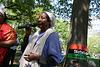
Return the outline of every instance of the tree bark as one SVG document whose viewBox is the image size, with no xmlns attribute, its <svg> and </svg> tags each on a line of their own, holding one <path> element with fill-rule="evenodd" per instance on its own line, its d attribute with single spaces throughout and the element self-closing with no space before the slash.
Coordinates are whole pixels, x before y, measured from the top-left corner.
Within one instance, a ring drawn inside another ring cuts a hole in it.
<svg viewBox="0 0 100 67">
<path fill-rule="evenodd" d="M 68 58 L 69 46 L 72 44 L 82 45 L 87 46 L 87 37 L 88 23 L 88 16 L 89 6 L 90 0 L 74 0 L 73 4 L 72 13 L 70 25 L 70 28 L 68 42 L 67 51 L 65 63 L 63 67 L 69 67 L 70 66 L 72 61 L 74 58 Z M 79 62 L 80 67 L 88 67 L 87 60 L 77 59 Z"/>
</svg>

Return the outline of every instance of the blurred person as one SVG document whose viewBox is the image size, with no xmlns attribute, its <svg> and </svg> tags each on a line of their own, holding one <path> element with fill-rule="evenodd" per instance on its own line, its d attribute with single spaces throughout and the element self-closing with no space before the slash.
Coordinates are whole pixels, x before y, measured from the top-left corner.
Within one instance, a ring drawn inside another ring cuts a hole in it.
<svg viewBox="0 0 100 67">
<path fill-rule="evenodd" d="M 31 28 L 29 28 L 27 32 L 26 30 L 26 34 L 22 43 L 21 44 L 21 49 L 22 55 L 28 43 L 28 39 L 30 35 L 31 31 Z M 27 31 L 27 28 L 26 29 Z"/>
<path fill-rule="evenodd" d="M 96 67 L 96 65 L 94 61 L 90 60 L 88 63 L 88 67 Z"/>
<path fill-rule="evenodd" d="M 41 13 L 40 14 L 38 20 L 37 24 L 38 23 L 39 25 L 37 26 L 41 29 L 40 30 L 34 33 L 28 37 L 29 36 L 30 32 L 29 33 L 30 29 L 29 31 L 30 28 L 26 29 L 26 36 L 25 34 L 26 39 L 23 40 L 27 40 L 23 42 L 26 42 L 22 44 L 25 45 L 25 43 L 28 44 L 24 51 L 24 52 L 20 60 L 20 64 L 19 67 L 54 67 L 56 66 L 60 63 L 61 51 L 62 53 L 61 49 L 61 45 L 60 43 L 58 34 L 53 32 L 54 30 L 55 23 L 56 19 L 54 15 L 51 13 L 47 12 L 43 12 Z M 28 36 L 27 35 L 28 33 Z"/>
<path fill-rule="evenodd" d="M 73 63 L 74 64 L 69 67 L 81 67 L 79 65 L 79 61 L 78 60 L 74 60 Z"/>
<path fill-rule="evenodd" d="M 9 63 L 11 60 L 11 65 L 9 66 L 13 66 L 13 64 L 16 52 L 17 46 L 18 45 L 10 47 L 9 52 L 9 57 L 8 55 L 9 59 Z M 17 38 L 17 42 L 19 45 L 19 40 Z"/>
<path fill-rule="evenodd" d="M 11 46 L 16 45 L 18 45 L 16 41 L 17 37 L 16 36 L 16 32 L 10 25 L 6 24 L 6 20 L 7 20 L 6 14 L 2 9 L 0 6 L 0 67 L 8 67 L 8 59 L 7 54 L 8 56 L 8 50 Z"/>
</svg>

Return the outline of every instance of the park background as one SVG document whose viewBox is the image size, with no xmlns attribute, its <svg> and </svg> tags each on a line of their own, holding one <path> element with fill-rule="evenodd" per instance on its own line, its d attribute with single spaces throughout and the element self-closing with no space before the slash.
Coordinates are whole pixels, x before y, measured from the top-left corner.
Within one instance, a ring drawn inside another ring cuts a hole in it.
<svg viewBox="0 0 100 67">
<path fill-rule="evenodd" d="M 61 44 L 63 45 L 61 45 L 63 53 L 63 55 L 66 55 L 67 48 L 68 42 L 69 31 L 70 26 L 70 22 L 72 13 L 72 9 L 74 0 L 0 0 L 0 6 L 5 6 L 5 11 L 7 15 L 8 18 L 7 23 L 13 27 L 16 31 L 18 37 L 19 43 L 20 44 L 21 44 L 23 40 L 25 33 L 25 29 L 18 29 L 18 26 L 20 26 L 31 23 L 36 23 L 39 15 L 40 13 L 41 12 L 46 11 L 51 12 L 56 16 L 57 20 L 55 26 L 55 32 L 57 32 L 60 38 Z M 99 57 L 100 51 L 100 1 L 98 0 L 90 0 L 89 7 L 89 11 L 88 15 L 89 15 L 87 19 L 88 19 L 88 26 L 87 43 L 88 55 L 89 53 L 90 57 L 88 57 L 88 60 L 92 59 L 93 60 L 96 62 L 97 66 L 98 67 L 100 67 L 100 61 L 99 63 L 100 55 Z M 21 46 L 19 45 L 17 48 L 15 59 L 14 65 L 15 64 L 17 64 L 18 67 L 20 56 L 21 58 L 21 53 L 20 48 Z M 32 33 L 36 31 L 39 28 L 35 27 L 37 28 L 33 28 Z M 58 66 L 63 66 L 61 65 L 65 62 L 63 59 L 62 63 Z M 77 6 L 76 9 L 78 8 Z"/>
</svg>

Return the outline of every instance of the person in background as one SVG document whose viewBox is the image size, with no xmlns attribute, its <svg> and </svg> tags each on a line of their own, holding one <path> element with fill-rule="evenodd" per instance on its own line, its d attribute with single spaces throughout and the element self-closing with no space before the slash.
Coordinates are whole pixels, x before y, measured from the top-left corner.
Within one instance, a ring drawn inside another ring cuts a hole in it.
<svg viewBox="0 0 100 67">
<path fill-rule="evenodd" d="M 57 33 L 54 33 L 54 28 L 56 19 L 54 15 L 52 13 L 48 12 L 44 12 L 40 13 L 38 20 L 38 27 L 41 29 L 31 35 L 29 36 L 31 37 L 27 37 L 29 39 L 26 39 L 27 41 L 26 45 L 27 44 L 28 44 L 24 51 L 24 52 L 19 62 L 20 62 L 20 63 L 19 67 L 26 67 L 24 66 L 29 67 L 53 67 L 57 66 L 60 62 L 61 54 L 62 50 L 61 52 L 61 44 L 59 40 L 59 37 Z M 27 34 L 30 34 L 28 32 L 30 28 L 28 29 L 26 29 L 26 34 L 25 36 L 27 36 Z M 24 42 L 23 44 L 25 44 Z"/>
<path fill-rule="evenodd" d="M 12 46 L 11 48 L 10 46 L 9 53 L 9 57 L 8 55 L 9 59 L 9 63 L 10 61 L 11 59 L 11 65 L 9 66 L 13 66 L 13 62 L 14 60 L 17 47 L 18 46 Z M 17 42 L 19 45 L 19 40 L 17 38 Z"/>
<path fill-rule="evenodd" d="M 69 66 L 72 67 L 81 67 L 79 65 L 79 61 L 77 60 L 73 60 L 73 65 Z"/>
<path fill-rule="evenodd" d="M 90 60 L 88 63 L 88 67 L 96 67 L 96 65 L 94 61 Z"/>
<path fill-rule="evenodd" d="M 21 49 L 22 55 L 28 43 L 28 39 L 30 35 L 31 31 L 31 28 L 29 28 L 27 32 L 26 30 L 26 34 L 22 43 L 21 44 Z M 27 31 L 27 28 L 26 29 Z"/>
<path fill-rule="evenodd" d="M 9 48 L 14 45 L 18 45 L 16 41 L 17 37 L 16 36 L 16 32 L 10 25 L 6 24 L 7 16 L 6 18 L 6 14 L 0 7 L 0 67 L 8 67 L 8 63 L 7 59 L 8 61 L 7 57 L 8 59 L 7 55 L 9 55 L 7 53 Z"/>
</svg>

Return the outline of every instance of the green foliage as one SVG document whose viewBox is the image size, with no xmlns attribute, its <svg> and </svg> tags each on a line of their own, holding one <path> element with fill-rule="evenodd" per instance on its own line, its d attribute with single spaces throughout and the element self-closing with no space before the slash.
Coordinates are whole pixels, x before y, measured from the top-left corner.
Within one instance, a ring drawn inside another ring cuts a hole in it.
<svg viewBox="0 0 100 67">
<path fill-rule="evenodd" d="M 32 10 L 34 10 L 35 8 L 39 7 L 39 8 L 42 8 L 43 10 L 45 10 L 45 11 L 51 11 L 51 9 L 54 9 L 54 7 L 51 4 L 52 1 L 49 0 L 2 0 L 0 1 L 0 4 L 3 4 L 5 6 L 8 17 L 9 20 L 17 20 L 17 21 L 22 21 L 23 20 L 24 22 L 27 22 L 27 20 L 31 22 L 34 19 L 32 18 L 33 12 Z M 13 13 L 16 13 L 14 15 L 9 14 L 9 11 L 12 11 Z M 28 19 L 26 20 L 26 19 Z"/>
<path fill-rule="evenodd" d="M 88 38 L 88 42 L 87 49 L 88 47 L 88 52 L 91 56 L 94 52 L 94 54 L 100 54 L 100 38 L 97 36 L 95 36 L 99 34 L 95 33 L 94 32 L 94 36 Z"/>
<path fill-rule="evenodd" d="M 20 42 L 20 44 L 23 40 L 25 33 L 25 29 L 23 29 L 19 30 L 18 27 L 19 26 L 26 25 L 24 24 L 36 23 L 39 16 L 40 12 L 46 11 L 48 11 L 46 10 L 51 11 L 51 9 L 54 9 L 50 2 L 52 1 L 48 0 L 0 0 L 0 5 L 2 5 L 2 3 L 5 7 L 5 11 L 7 15 L 8 21 L 7 19 L 7 24 L 11 25 L 16 31 L 18 38 Z M 32 32 L 35 32 L 37 30 L 34 28 L 33 27 Z"/>
<path fill-rule="evenodd" d="M 22 42 L 25 35 L 25 29 L 18 29 L 18 26 L 21 26 L 27 24 L 33 23 L 37 23 L 37 20 L 39 16 L 40 12 L 43 12 L 43 9 L 41 8 L 34 8 L 36 9 L 32 10 L 33 14 L 32 13 L 32 17 L 34 17 L 32 22 L 29 22 L 27 18 L 26 20 L 28 21 L 26 22 L 22 20 L 20 22 L 16 21 L 10 21 L 12 20 L 8 21 L 7 20 L 7 24 L 11 25 L 16 31 L 18 38 L 20 41 L 20 45 L 21 43 Z M 32 32 L 33 34 L 36 30 L 37 29 L 32 27 Z M 24 17 L 23 18 L 24 20 Z"/>
<path fill-rule="evenodd" d="M 69 23 L 68 25 L 65 21 L 58 19 L 55 24 L 55 32 L 59 35 L 60 41 L 62 45 L 62 50 L 66 51 L 67 44 L 68 40 L 69 30 L 68 32 Z"/>
<path fill-rule="evenodd" d="M 71 16 L 72 11 L 73 3 L 74 0 L 57 0 L 55 4 L 54 3 L 55 7 L 55 12 L 59 18 L 60 17 L 61 17 L 65 19 L 66 18 L 70 18 Z M 89 14 L 89 16 L 94 15 L 95 16 L 99 16 L 100 18 L 100 0 L 90 0 Z"/>
<path fill-rule="evenodd" d="M 90 7 L 89 12 L 90 10 L 89 14 L 91 15 L 95 15 L 96 17 L 96 15 L 100 17 L 100 0 L 91 0 L 90 3 Z"/>
<path fill-rule="evenodd" d="M 66 0 L 60 0 L 56 2 L 55 7 L 55 12 L 58 16 L 59 17 L 65 18 L 63 19 L 70 18 L 71 17 L 72 7 L 73 1 L 68 0 L 70 1 L 67 0 L 65 1 Z"/>
</svg>

